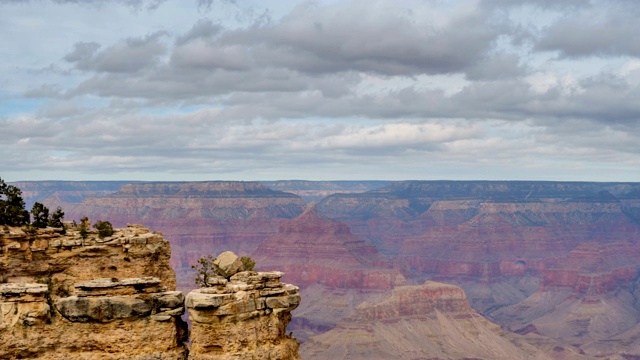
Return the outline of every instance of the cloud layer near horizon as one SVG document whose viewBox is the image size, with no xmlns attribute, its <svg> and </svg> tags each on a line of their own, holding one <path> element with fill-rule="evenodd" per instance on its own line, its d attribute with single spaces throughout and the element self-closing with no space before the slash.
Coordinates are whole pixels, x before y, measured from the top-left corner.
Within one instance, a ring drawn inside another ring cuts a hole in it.
<svg viewBox="0 0 640 360">
<path fill-rule="evenodd" d="M 142 1 L 0 0 L 0 69 L 0 146 L 1 176 L 9 180 L 46 179 L 140 179 L 144 180 L 263 179 L 550 179 L 612 181 L 638 181 L 640 171 L 640 48 L 634 35 L 640 33 L 640 3 L 625 1 L 410 1 L 237 2 L 233 1 Z"/>
</svg>

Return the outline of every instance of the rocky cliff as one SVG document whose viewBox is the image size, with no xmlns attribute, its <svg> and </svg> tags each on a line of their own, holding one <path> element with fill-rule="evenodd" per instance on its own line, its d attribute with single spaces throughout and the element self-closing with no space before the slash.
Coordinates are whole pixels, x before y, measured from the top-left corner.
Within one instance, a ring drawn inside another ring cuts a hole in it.
<svg viewBox="0 0 640 360">
<path fill-rule="evenodd" d="M 7 359 L 29 358 L 54 359 L 183 359 L 185 354 L 186 325 L 180 317 L 184 311 L 182 294 L 175 291 L 175 275 L 169 266 L 170 246 L 161 234 L 151 232 L 142 226 L 130 226 L 102 239 L 92 230 L 84 239 L 77 228 L 68 229 L 65 235 L 60 234 L 60 230 L 50 228 L 26 232 L 22 229 L 9 227 L 0 231 L 0 273 L 2 277 L 0 287 L 0 358 Z"/>
<path fill-rule="evenodd" d="M 208 287 L 194 291 L 186 297 L 193 324 L 190 353 L 187 344 L 189 331 L 183 319 L 185 298 L 182 292 L 175 291 L 175 275 L 169 266 L 170 246 L 161 233 L 152 232 L 140 225 L 131 225 L 123 229 L 116 229 L 111 236 L 100 237 L 98 232 L 69 225 L 66 230 L 50 228 L 44 229 L 5 227 L 0 230 L 0 359 L 135 359 L 139 360 L 232 359 L 298 359 L 298 341 L 285 333 L 292 311 L 301 301 L 297 286 L 280 283 L 281 272 L 228 272 L 229 278 L 215 277 Z"/>
<path fill-rule="evenodd" d="M 188 294 L 186 302 L 192 324 L 191 338 L 192 344 L 189 359 L 199 360 L 212 359 L 267 359 L 290 360 L 300 359 L 298 352 L 299 342 L 286 333 L 286 328 L 291 319 L 291 312 L 300 304 L 301 298 L 296 286 L 279 282 L 283 272 L 261 272 L 245 271 L 234 274 L 228 279 L 218 276 L 209 280 L 210 287 L 194 290 Z"/>
</svg>

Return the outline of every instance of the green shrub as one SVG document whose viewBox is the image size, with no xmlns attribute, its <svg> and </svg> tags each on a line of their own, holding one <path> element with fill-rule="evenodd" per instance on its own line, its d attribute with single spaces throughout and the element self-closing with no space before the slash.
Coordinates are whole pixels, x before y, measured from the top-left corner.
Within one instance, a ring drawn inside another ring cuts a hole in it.
<svg viewBox="0 0 640 360">
<path fill-rule="evenodd" d="M 107 237 L 113 235 L 114 231 L 112 224 L 108 221 L 104 221 L 98 220 L 94 225 L 94 226 L 98 231 L 99 237 L 102 238 Z"/>
<path fill-rule="evenodd" d="M 201 287 L 207 287 L 209 278 L 217 275 L 216 272 L 217 266 L 213 263 L 215 259 L 212 255 L 208 255 L 202 257 L 198 260 L 196 265 L 192 265 L 192 268 L 196 270 L 197 274 L 195 280 L 195 284 Z"/>
<path fill-rule="evenodd" d="M 253 271 L 255 266 L 255 262 L 252 258 L 247 256 L 244 256 L 240 258 L 240 259 L 244 267 L 245 271 Z"/>
</svg>

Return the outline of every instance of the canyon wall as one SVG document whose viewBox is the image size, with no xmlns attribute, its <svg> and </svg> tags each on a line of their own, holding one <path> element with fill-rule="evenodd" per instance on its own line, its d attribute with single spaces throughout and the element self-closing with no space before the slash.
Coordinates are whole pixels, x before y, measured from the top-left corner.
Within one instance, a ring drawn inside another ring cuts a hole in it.
<svg viewBox="0 0 640 360">
<path fill-rule="evenodd" d="M 335 328 L 304 343 L 300 352 L 305 359 L 450 359 L 589 359 L 580 355 L 578 350 L 572 347 L 559 347 L 551 341 L 539 347 L 531 345 L 526 337 L 508 333 L 495 324 L 488 321 L 471 308 L 462 289 L 451 285 L 433 282 L 427 282 L 421 285 L 405 286 L 398 287 L 378 301 L 363 303 L 337 324 Z"/>
<path fill-rule="evenodd" d="M 181 317 L 184 311 L 182 293 L 175 291 L 175 275 L 169 266 L 170 244 L 161 234 L 152 232 L 140 225 L 116 230 L 112 236 L 99 238 L 97 232 L 90 230 L 84 239 L 78 228 L 71 228 L 63 235 L 60 229 L 49 228 L 27 231 L 19 228 L 7 227 L 0 231 L 0 273 L 2 277 L 0 287 L 0 358 L 7 359 L 29 358 L 52 359 L 184 359 L 187 328 Z"/>
</svg>

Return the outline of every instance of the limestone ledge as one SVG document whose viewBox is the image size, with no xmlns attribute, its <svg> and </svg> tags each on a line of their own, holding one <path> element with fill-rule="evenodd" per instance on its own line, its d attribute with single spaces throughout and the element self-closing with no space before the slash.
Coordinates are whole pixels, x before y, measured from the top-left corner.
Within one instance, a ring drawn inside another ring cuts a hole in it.
<svg viewBox="0 0 640 360">
<path fill-rule="evenodd" d="M 164 241 L 162 233 L 158 232 L 152 232 L 144 226 L 136 224 L 128 224 L 126 228 L 116 229 L 113 235 L 108 237 L 100 238 L 96 230 L 89 229 L 85 237 L 82 236 L 78 228 L 71 228 L 66 231 L 66 234 L 61 234 L 61 229 L 52 228 L 38 229 L 37 237 L 31 237 L 26 234 L 23 229 L 14 228 L 8 234 L 4 234 L 5 243 L 2 250 L 8 253 L 15 251 L 29 251 L 34 252 L 49 251 L 58 251 L 61 249 L 69 249 L 83 247 L 86 252 L 98 251 L 107 246 L 114 247 L 121 247 L 125 252 L 133 246 L 145 246 L 154 252 L 156 247 Z"/>
<path fill-rule="evenodd" d="M 42 297 L 48 290 L 47 284 L 33 283 L 6 283 L 4 284 L 0 284 L 0 300 L 7 301 L 11 301 L 12 299 L 18 301 L 25 301 L 25 297 L 29 295 Z"/>
<path fill-rule="evenodd" d="M 55 302 L 55 306 L 62 316 L 68 320 L 74 322 L 107 322 L 118 320 L 131 319 L 149 317 L 156 321 L 169 321 L 172 316 L 181 316 L 184 312 L 184 297 L 182 293 L 178 291 L 170 291 L 162 293 L 127 296 L 107 296 L 85 297 L 73 296 L 59 299 Z"/>
<path fill-rule="evenodd" d="M 47 303 L 46 298 L 46 294 L 48 290 L 47 285 L 35 283 L 21 283 L 15 284 L 10 283 L 6 284 L 0 284 L 0 330 L 11 328 L 17 325 L 30 326 L 50 321 L 50 307 Z"/>
<path fill-rule="evenodd" d="M 212 279 L 209 284 L 216 283 L 220 285 L 193 290 L 186 296 L 186 305 L 189 310 L 191 320 L 195 323 L 211 324 L 220 322 L 231 315 L 234 319 L 262 315 L 267 315 L 273 312 L 292 311 L 300 304 L 301 297 L 296 286 L 279 282 L 283 272 L 260 272 L 246 271 L 231 276 L 230 281 L 220 277 Z"/>
</svg>

